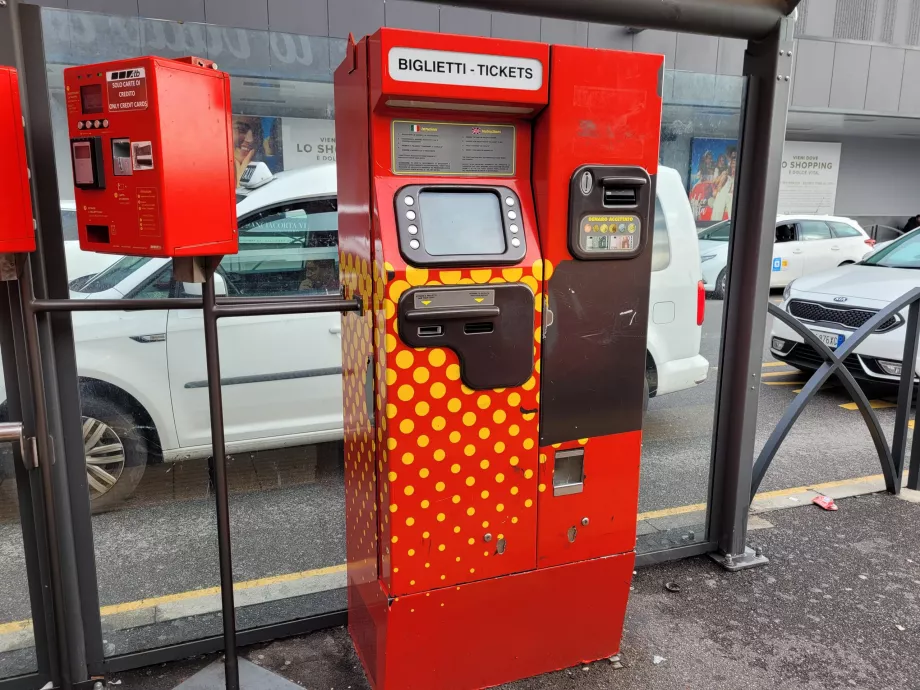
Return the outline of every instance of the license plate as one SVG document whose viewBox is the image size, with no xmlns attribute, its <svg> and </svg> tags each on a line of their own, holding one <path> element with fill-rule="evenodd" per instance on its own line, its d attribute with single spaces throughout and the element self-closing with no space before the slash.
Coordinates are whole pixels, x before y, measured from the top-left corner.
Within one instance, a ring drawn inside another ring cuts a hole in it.
<svg viewBox="0 0 920 690">
<path fill-rule="evenodd" d="M 845 336 L 841 334 L 817 331 L 812 331 L 819 339 L 832 349 L 835 349 L 844 343 Z"/>
</svg>

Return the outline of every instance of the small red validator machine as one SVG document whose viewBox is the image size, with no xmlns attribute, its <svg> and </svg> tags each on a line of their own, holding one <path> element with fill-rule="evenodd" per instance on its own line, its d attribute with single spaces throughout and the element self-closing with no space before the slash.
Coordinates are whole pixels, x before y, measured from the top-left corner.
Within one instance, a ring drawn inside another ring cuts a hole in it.
<svg viewBox="0 0 920 690">
<path fill-rule="evenodd" d="M 0 188 L 0 255 L 35 251 L 35 235 L 31 199 L 29 170 L 17 72 L 14 68 L 0 66 L 0 130 L 9 144 L 6 148 L 7 158 L 5 162 L 7 173 Z"/>
<path fill-rule="evenodd" d="M 235 205 L 235 177 L 231 123 L 230 77 L 208 60 L 192 57 L 177 59 L 140 57 L 99 64 L 67 68 L 64 77 L 80 245 L 85 250 L 129 255 L 183 258 L 226 255 L 237 252 L 237 227 Z"/>
<path fill-rule="evenodd" d="M 655 55 L 385 29 L 349 46 L 335 77 L 341 279 L 347 297 L 361 297 L 365 311 L 342 315 L 349 629 L 366 673 L 376 689 L 469 689 L 489 686 L 618 653 L 634 563 L 655 182 L 659 149 L 663 58 Z"/>
</svg>

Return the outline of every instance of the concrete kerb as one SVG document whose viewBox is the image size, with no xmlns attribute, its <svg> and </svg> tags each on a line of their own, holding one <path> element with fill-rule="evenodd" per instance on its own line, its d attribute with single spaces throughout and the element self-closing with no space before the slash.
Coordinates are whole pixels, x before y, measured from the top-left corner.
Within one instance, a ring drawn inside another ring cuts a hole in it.
<svg viewBox="0 0 920 690">
<path fill-rule="evenodd" d="M 102 608 L 102 625 L 105 632 L 137 628 L 158 623 L 220 612 L 220 593 L 217 587 Z M 346 587 L 345 565 L 340 565 L 301 573 L 294 573 L 240 583 L 234 588 L 237 606 L 246 607 L 339 588 Z M 823 495 L 838 499 L 884 491 L 884 481 L 881 475 L 765 493 L 754 498 L 750 511 L 749 530 L 768 529 L 773 525 L 759 515 L 766 513 L 809 505 L 816 496 Z M 688 506 L 670 511 L 653 511 L 645 518 L 640 515 L 637 531 L 640 536 L 703 523 L 705 519 L 705 507 Z M 31 621 L 0 624 L 0 654 L 35 646 Z M 920 504 L 920 492 L 903 489 L 899 498 Z"/>
</svg>

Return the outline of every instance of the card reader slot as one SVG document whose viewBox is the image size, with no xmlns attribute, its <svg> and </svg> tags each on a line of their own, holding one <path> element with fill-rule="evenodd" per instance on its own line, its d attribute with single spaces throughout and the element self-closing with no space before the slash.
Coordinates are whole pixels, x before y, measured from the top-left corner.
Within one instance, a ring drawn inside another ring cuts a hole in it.
<svg viewBox="0 0 920 690">
<path fill-rule="evenodd" d="M 435 337 L 442 336 L 444 331 L 443 326 L 439 325 L 432 325 L 428 326 L 418 326 L 418 337 Z"/>
<path fill-rule="evenodd" d="M 408 321 L 424 321 L 452 319 L 454 320 L 461 319 L 480 318 L 485 319 L 499 317 L 501 313 L 499 306 L 486 306 L 482 307 L 472 307 L 460 308 L 409 310 L 405 312 L 405 319 Z"/>
</svg>

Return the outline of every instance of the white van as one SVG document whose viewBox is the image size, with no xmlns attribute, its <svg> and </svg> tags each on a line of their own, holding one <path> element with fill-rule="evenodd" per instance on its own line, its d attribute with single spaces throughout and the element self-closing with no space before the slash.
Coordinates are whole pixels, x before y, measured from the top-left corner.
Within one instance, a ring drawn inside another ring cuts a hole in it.
<svg viewBox="0 0 920 690">
<path fill-rule="evenodd" d="M 165 309 L 160 311 L 73 313 L 73 319 L 83 412 L 88 484 L 96 511 L 115 505 L 133 492 L 148 463 L 206 457 L 211 453 L 207 382 L 201 314 L 196 311 Z M 341 322 L 339 313 L 236 318 L 220 321 L 225 429 L 229 452 L 248 452 L 342 439 Z M 223 258 L 215 281 L 218 294 L 259 297 L 339 294 L 335 166 L 325 166 L 250 178 L 259 184 L 238 197 L 240 253 Z M 660 395 L 696 385 L 706 378 L 709 363 L 699 354 L 702 316 L 700 263 L 694 223 L 680 177 L 673 169 L 659 169 L 647 363 L 649 396 Z M 201 292 L 174 280 L 169 259 L 124 256 L 87 280 L 73 281 L 73 299 L 175 298 Z"/>
</svg>

